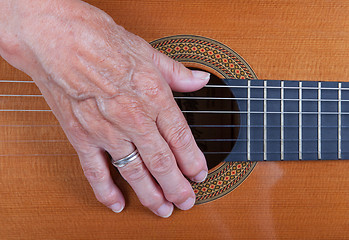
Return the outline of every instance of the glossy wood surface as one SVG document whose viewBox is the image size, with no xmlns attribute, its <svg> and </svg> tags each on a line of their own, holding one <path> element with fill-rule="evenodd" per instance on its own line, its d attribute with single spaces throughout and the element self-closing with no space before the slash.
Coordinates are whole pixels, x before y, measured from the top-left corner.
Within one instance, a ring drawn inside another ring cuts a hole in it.
<svg viewBox="0 0 349 240">
<path fill-rule="evenodd" d="M 115 214 L 97 202 L 81 170 L 77 156 L 51 113 L 0 112 L 0 239 L 234 239 L 349 239 L 349 161 L 273 162 L 259 163 L 246 181 L 230 194 L 216 201 L 195 207 L 189 211 L 176 210 L 169 219 L 161 219 L 142 207 L 135 195 L 114 169 L 112 171 L 116 181 L 121 187 L 127 199 L 127 206 L 121 214 Z M 251 66 L 260 78 L 294 80 L 322 80 L 349 81 L 349 2 L 345 0 L 331 1 L 245 1 L 87 1 L 109 13 L 116 21 L 130 31 L 150 41 L 164 36 L 180 34 L 194 34 L 213 38 L 229 46 L 241 55 Z M 13 98 L 1 97 L 0 108 L 48 108 L 42 98 Z M 1 84 L 1 93 L 20 94 L 39 94 L 37 89 L 32 83 L 20 84 Z M 0 79 L 19 80 L 30 80 L 27 76 L 0 60 Z M 57 140 L 54 142 L 41 140 Z M 53 126 L 40 127 L 48 124 Z M 21 142 L 17 140 L 31 140 Z"/>
</svg>

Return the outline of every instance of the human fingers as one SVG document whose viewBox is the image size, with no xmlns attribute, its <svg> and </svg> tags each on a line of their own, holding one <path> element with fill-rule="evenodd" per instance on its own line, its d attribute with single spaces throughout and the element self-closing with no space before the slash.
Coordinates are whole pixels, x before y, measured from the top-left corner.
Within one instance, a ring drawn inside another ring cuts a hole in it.
<svg viewBox="0 0 349 240">
<path fill-rule="evenodd" d="M 184 174 L 192 180 L 198 182 L 203 181 L 207 175 L 207 166 L 204 155 L 198 147 L 193 137 L 189 127 L 184 117 L 173 100 L 164 111 L 163 109 L 159 114 L 157 120 L 157 124 L 160 132 L 169 145 L 175 156 L 180 168 Z M 209 80 L 210 74 L 202 71 L 191 71 L 182 64 L 154 50 L 153 59 L 155 63 L 158 67 L 162 75 L 173 90 L 180 91 L 193 91 L 204 86 Z"/>
<path fill-rule="evenodd" d="M 161 189 L 149 172 L 143 162 L 140 156 L 136 154 L 136 157 L 130 162 L 123 166 L 116 166 L 124 179 L 128 182 L 135 192 L 138 198 L 143 205 L 148 208 L 157 215 L 161 217 L 167 218 L 172 214 L 173 210 L 173 204 L 169 202 L 165 199 L 164 195 Z M 112 155 L 113 161 L 123 159 L 126 155 L 121 158 L 119 153 L 114 153 L 112 148 L 108 152 Z M 123 150 L 131 152 L 133 147 L 129 146 L 130 147 L 123 147 Z"/>
<path fill-rule="evenodd" d="M 135 136 L 132 140 L 141 155 L 145 165 L 149 171 L 154 177 L 160 185 L 165 197 L 168 201 L 174 203 L 179 208 L 183 210 L 188 210 L 195 204 L 195 195 L 189 182 L 187 181 L 178 167 L 174 156 L 166 141 L 163 138 L 158 131 L 157 127 L 154 123 L 153 129 L 151 129 L 141 136 Z"/>
<path fill-rule="evenodd" d="M 104 150 L 97 148 L 90 147 L 90 149 L 82 151 L 77 150 L 83 171 L 93 190 L 97 200 L 112 210 L 117 213 L 121 212 L 124 208 L 125 204 L 125 200 L 121 192 L 114 182 L 110 174 L 108 163 L 108 159 L 106 155 Z"/>
<path fill-rule="evenodd" d="M 204 180 L 207 175 L 207 165 L 204 156 L 198 147 L 184 118 L 178 107 L 172 102 L 171 106 L 160 112 L 157 120 L 157 124 L 161 133 L 168 143 L 175 156 L 180 168 L 184 174 L 192 180 L 199 182 Z M 173 90 L 180 91 L 193 91 L 204 86 L 208 82 L 210 75 L 209 73 L 201 71 L 192 71 L 188 69 L 182 64 L 155 50 L 154 49 L 153 58 L 154 62 L 158 67 L 162 75 Z"/>
<path fill-rule="evenodd" d="M 196 182 L 201 182 L 205 180 L 207 176 L 208 170 L 206 161 L 204 156 L 202 152 L 198 147 L 196 143 L 189 127 L 186 121 L 179 108 L 173 102 L 172 106 L 160 112 L 157 121 L 157 125 L 161 134 L 167 142 L 170 148 L 174 154 L 179 167 L 184 175 Z"/>
<path fill-rule="evenodd" d="M 154 49 L 152 52 L 152 58 L 154 63 L 158 69 L 173 91 L 182 92 L 188 92 L 195 91 L 203 87 L 208 82 L 210 78 L 210 74 L 204 71 L 190 70 L 183 65 L 183 64 L 178 62 L 159 52 Z"/>
</svg>

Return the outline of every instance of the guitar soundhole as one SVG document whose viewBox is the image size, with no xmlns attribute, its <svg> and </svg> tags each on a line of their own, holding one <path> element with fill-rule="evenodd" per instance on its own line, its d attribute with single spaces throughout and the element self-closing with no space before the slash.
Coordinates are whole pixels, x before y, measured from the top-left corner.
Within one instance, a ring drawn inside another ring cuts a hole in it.
<svg viewBox="0 0 349 240">
<path fill-rule="evenodd" d="M 193 134 L 200 149 L 204 152 L 209 170 L 220 164 L 226 157 L 234 146 L 239 131 L 238 127 L 234 127 L 231 125 L 239 125 L 239 114 L 225 113 L 201 113 L 196 111 L 238 111 L 238 106 L 236 101 L 232 99 L 216 99 L 219 98 L 235 98 L 229 88 L 223 87 L 205 87 L 198 91 L 190 93 L 174 93 L 175 98 L 178 105 L 182 111 L 192 111 L 188 113 L 183 113 L 187 120 Z M 222 80 L 215 75 L 211 74 L 209 85 L 226 85 Z M 183 97 L 179 99 L 176 97 Z"/>
</svg>

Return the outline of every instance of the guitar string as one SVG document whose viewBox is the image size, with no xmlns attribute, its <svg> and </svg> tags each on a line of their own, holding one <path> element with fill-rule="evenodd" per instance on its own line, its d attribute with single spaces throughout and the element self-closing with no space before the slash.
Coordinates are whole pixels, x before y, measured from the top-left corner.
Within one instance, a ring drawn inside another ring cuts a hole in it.
<svg viewBox="0 0 349 240">
<path fill-rule="evenodd" d="M 248 98 L 231 98 L 225 97 L 227 98 L 221 97 L 192 97 L 188 96 L 186 97 L 174 97 L 175 100 L 233 100 L 231 101 L 238 100 L 248 100 Z M 349 102 L 349 99 L 340 99 L 342 100 L 336 99 L 324 99 L 322 98 L 321 100 L 309 98 L 305 99 L 303 97 L 302 102 L 319 102 L 317 101 L 326 102 L 333 102 L 338 103 L 339 101 L 344 102 Z M 28 97 L 43 98 L 43 95 L 23 95 L 15 94 L 17 95 L 5 94 L 0 94 L 0 97 Z M 266 98 L 266 102 L 267 101 L 281 101 L 282 99 L 280 98 Z M 286 103 L 286 101 L 293 101 L 298 102 L 299 100 L 300 99 L 290 98 L 285 98 L 283 99 Z M 253 97 L 249 99 L 252 101 L 264 101 L 265 99 L 263 98 L 253 98 Z"/>
<path fill-rule="evenodd" d="M 190 123 L 189 127 L 198 128 L 230 128 L 234 127 L 241 128 L 249 127 L 246 125 L 228 125 L 230 124 L 224 125 L 208 125 L 202 124 L 204 125 L 195 124 L 197 125 L 191 125 Z M 61 127 L 61 125 L 60 124 L 52 125 L 54 124 L 50 124 L 44 125 L 46 124 L 39 125 L 23 124 L 25 125 L 15 124 L 0 124 L 0 127 Z M 280 125 L 268 125 L 268 128 L 279 128 L 282 126 Z M 250 125 L 251 128 L 263 128 L 263 125 Z M 284 127 L 291 128 L 298 128 L 298 125 L 289 125 L 287 126 Z M 333 125 L 335 126 L 322 126 L 322 128 L 337 128 L 337 125 Z M 302 128 L 317 128 L 317 126 L 309 126 L 303 125 Z M 345 125 L 341 127 L 344 128 L 349 128 L 349 124 L 348 126 Z"/>
<path fill-rule="evenodd" d="M 238 112 L 232 111 L 191 111 L 189 112 L 196 113 L 194 112 L 207 113 L 237 113 L 241 114 L 243 112 L 239 111 Z M 0 96 L 15 97 L 20 97 L 24 96 L 29 97 L 44 97 L 41 95 L 0 95 Z M 256 113 L 265 113 L 263 114 L 270 113 L 280 113 L 278 112 L 254 112 L 248 111 L 247 114 Z M 52 111 L 50 110 L 18 110 L 21 111 Z M 301 89 L 310 89 L 319 90 L 319 88 L 316 88 L 304 87 Z M 241 99 L 241 97 L 240 100 L 264 100 L 266 99 L 250 99 L 252 98 L 245 99 Z M 337 102 L 340 100 L 333 99 L 329 99 L 326 101 L 333 101 Z M 11 110 L 12 109 L 7 109 L 3 111 L 16 111 L 15 109 Z M 288 100 L 291 101 L 300 101 L 297 99 L 290 99 Z M 205 86 L 208 87 L 223 87 L 219 85 L 218 86 L 214 86 L 210 85 L 212 86 Z M 286 88 L 297 89 L 297 87 L 283 87 Z M 325 89 L 329 89 L 338 90 L 337 88 L 322 88 Z M 211 99 L 226 99 L 228 98 L 208 98 Z M 272 87 L 270 86 L 266 88 L 275 88 L 279 89 L 279 87 Z M 228 100 L 239 100 L 239 99 L 235 98 L 232 98 Z M 224 86 L 227 87 L 241 87 L 239 86 Z M 309 101 L 317 101 L 314 99 L 309 99 Z M 192 97 L 192 99 L 199 99 L 196 97 Z M 279 99 L 285 101 L 287 101 L 288 99 Z M 278 99 L 267 99 L 270 100 L 280 100 Z M 301 112 L 289 112 L 292 113 L 299 113 Z M 255 88 L 255 86 L 250 86 L 251 88 Z M 341 88 L 341 90 L 346 90 L 345 88 Z M 308 113 L 312 114 L 312 111 Z M 331 111 L 329 114 L 333 114 Z M 257 87 L 260 88 L 264 88 L 262 87 Z M 301 113 L 306 113 L 307 112 L 303 112 Z M 26 83 L 29 81 L 25 81 Z M 207 97 L 204 99 L 208 99 Z M 251 127 L 250 125 L 247 127 Z M 15 81 L 10 81 L 13 82 Z M 190 111 L 185 111 L 188 112 Z M 327 113 L 322 113 L 325 114 Z M 52 140 L 55 141 L 57 140 Z"/>
<path fill-rule="evenodd" d="M 5 97 L 43 97 L 42 95 L 38 94 L 0 94 L 0 96 Z M 236 100 L 244 100 L 244 98 L 225 98 L 203 97 L 188 97 L 184 96 L 186 97 L 176 97 L 174 98 L 181 99 L 220 99 L 225 100 L 223 99 L 229 100 L 227 99 Z M 243 88 L 247 89 L 248 87 L 249 86 L 243 86 L 221 85 L 216 85 L 208 84 L 203 87 L 210 88 Z M 285 86 L 282 88 L 287 89 L 292 89 L 299 90 L 300 88 L 303 90 L 318 90 L 319 86 L 315 87 L 297 86 Z M 280 86 L 252 86 L 252 84 L 249 88 L 265 89 L 276 89 L 280 90 Z M 345 91 L 349 90 L 349 88 L 341 87 L 323 87 L 320 89 L 325 90 L 338 90 Z M 25 83 L 34 83 L 34 81 L 14 81 L 0 80 L 0 83 L 20 83 L 18 82 Z M 265 98 L 251 98 L 251 100 L 262 100 Z M 267 99 L 270 100 L 281 100 L 276 98 L 274 99 Z M 283 99 L 286 100 L 299 100 L 297 99 Z M 260 81 L 269 81 L 267 80 L 257 80 Z M 288 82 L 286 81 L 280 81 L 283 82 Z M 334 82 L 337 83 L 342 83 L 340 82 Z M 273 80 L 268 80 L 271 81 L 275 81 Z M 228 80 L 230 79 L 226 79 L 224 80 Z"/>
<path fill-rule="evenodd" d="M 74 153 L 70 154 L 0 154 L 0 157 L 30 157 L 46 156 L 78 156 L 78 154 L 72 154 Z M 236 155 L 246 155 L 247 152 L 227 152 L 222 151 L 218 152 L 203 152 L 204 154 L 209 155 L 228 154 L 233 156 Z M 317 155 L 318 152 L 316 151 L 305 151 L 307 152 L 303 152 L 303 154 L 310 154 Z M 323 154 L 337 154 L 337 152 L 323 152 Z M 267 154 L 276 154 L 280 155 L 280 152 L 271 152 Z M 287 154 L 293 154 L 295 155 L 299 153 L 297 152 L 287 152 Z M 251 154 L 263 154 L 263 152 L 254 152 Z M 349 152 L 345 151 L 342 151 L 342 154 L 349 154 Z M 292 159 L 295 161 L 301 161 L 298 159 Z M 262 159 L 260 160 L 252 160 L 255 161 L 263 161 Z M 318 160 L 316 159 L 309 159 L 312 160 Z M 269 161 L 274 161 L 272 160 L 266 160 Z"/>
<path fill-rule="evenodd" d="M 245 128 L 249 126 L 245 125 L 234 124 L 228 125 L 230 124 L 224 125 L 209 125 L 201 124 L 203 125 L 198 124 L 192 125 L 191 124 L 188 126 L 198 128 L 208 128 L 212 127 L 214 128 L 219 127 L 223 128 L 227 127 L 231 128 L 234 127 L 241 128 Z M 317 126 L 311 125 L 303 125 L 302 128 L 317 128 Z M 268 125 L 268 128 L 279 128 L 282 126 L 280 125 Z M 251 128 L 263 128 L 263 125 L 250 125 Z M 297 128 L 300 126 L 296 125 L 289 125 L 284 127 L 291 128 Z M 337 128 L 337 125 L 332 125 L 334 126 L 321 126 L 324 128 Z M 348 128 L 349 126 L 344 125 L 342 128 Z"/>
<path fill-rule="evenodd" d="M 233 98 L 235 97 L 228 98 L 230 97 L 223 98 L 225 97 L 194 97 L 189 96 L 185 97 L 174 97 L 174 99 L 183 100 L 246 100 L 247 102 L 248 98 L 243 98 L 239 97 Z M 303 97 L 302 101 L 309 102 L 318 102 L 318 99 L 305 98 L 305 100 Z M 322 102 L 337 102 L 340 100 L 336 99 L 321 99 Z M 279 98 L 266 98 L 267 101 L 280 101 L 283 99 Z M 293 98 L 285 98 L 282 100 L 287 101 L 299 101 L 299 99 Z M 249 99 L 255 101 L 264 101 L 264 98 L 253 98 L 253 97 Z M 349 99 L 343 99 L 340 101 L 345 102 L 349 102 Z"/>
<path fill-rule="evenodd" d="M 300 113 L 299 111 L 285 112 L 287 111 L 282 112 L 276 111 L 269 111 L 265 112 L 261 111 L 240 111 L 220 110 L 196 110 L 185 110 L 181 112 L 184 113 L 190 113 L 209 114 L 265 114 L 263 113 L 272 114 L 282 114 L 280 113 L 287 114 L 298 114 Z M 321 115 L 335 115 L 339 114 L 339 112 L 321 112 Z M 303 110 L 302 114 L 307 114 L 312 115 L 310 114 L 318 115 L 318 112 L 304 112 Z M 345 113 L 342 112 L 341 114 L 344 115 L 348 115 L 349 113 L 349 112 Z"/>
<path fill-rule="evenodd" d="M 313 81 L 304 81 L 298 80 L 300 81 L 288 80 L 273 80 L 253 79 L 223 79 L 221 80 L 228 81 L 236 81 L 247 80 L 260 82 L 264 81 L 277 82 L 277 81 L 284 82 L 294 82 L 313 83 L 317 83 Z M 247 86 L 239 85 L 235 86 L 231 85 L 224 85 L 208 84 L 203 87 L 205 88 L 247 88 Z M 13 80 L 15 81 L 9 80 L 0 80 L 0 83 L 30 83 L 35 84 L 35 82 L 33 81 L 29 81 Z M 303 85 L 302 89 L 309 90 L 316 90 L 318 89 L 317 85 L 316 87 L 306 86 Z M 338 81 L 319 81 L 317 82 L 330 83 L 347 83 L 344 81 L 345 82 Z M 338 90 L 338 87 L 324 87 L 321 89 L 326 90 Z M 288 89 L 299 89 L 299 86 L 286 86 L 283 88 Z M 274 89 L 280 89 L 280 86 L 272 86 L 268 85 L 267 88 Z M 264 86 L 252 86 L 251 84 L 251 88 L 264 89 Z M 340 90 L 345 91 L 349 90 L 349 88 L 343 87 Z"/>
<path fill-rule="evenodd" d="M 281 114 L 282 112 L 276 111 L 271 112 L 255 111 L 239 111 L 215 110 L 210 111 L 202 110 L 185 110 L 180 112 L 184 113 L 188 113 L 205 114 L 241 114 L 265 114 L 263 113 L 270 114 Z M 48 109 L 0 109 L 0 112 L 52 112 L 52 110 Z M 340 112 L 342 113 L 336 112 L 321 112 L 321 115 L 335 115 L 339 114 L 344 115 L 349 115 L 349 112 Z M 303 114 L 312 115 L 318 115 L 318 112 L 301 112 Z M 283 113 L 286 114 L 298 114 L 301 113 L 297 111 L 287 112 L 284 111 Z"/>
<path fill-rule="evenodd" d="M 55 142 L 55 143 L 58 142 L 70 142 L 67 140 L 50 140 L 52 139 L 46 140 L 27 140 L 19 139 L 17 140 L 0 140 L 0 142 L 17 143 L 15 142 L 23 143 L 38 142 L 46 143 Z"/>
<path fill-rule="evenodd" d="M 253 142 L 280 142 L 280 139 L 266 139 L 262 138 L 250 139 L 245 139 L 237 138 L 239 139 L 229 138 L 214 138 L 210 139 L 195 139 L 195 141 L 200 142 L 234 142 L 239 141 L 244 142 L 248 141 Z M 38 139 L 18 139 L 14 140 L 8 139 L 0 139 L 0 142 L 22 142 L 20 143 L 29 142 L 68 142 L 68 140 L 58 139 L 36 140 Z M 291 139 L 293 138 L 287 138 L 289 139 L 284 139 L 284 142 L 299 142 L 298 138 Z M 337 143 L 338 139 L 336 138 L 332 138 L 334 139 L 321 139 L 322 142 L 332 142 L 336 141 Z M 319 140 L 315 139 L 304 139 L 303 137 L 302 142 L 316 142 Z M 342 138 L 341 143 L 345 142 L 349 142 L 349 139 L 343 139 Z"/>
<path fill-rule="evenodd" d="M 217 152 L 202 152 L 205 154 L 231 154 L 233 155 L 242 154 L 246 155 L 247 152 L 235 152 L 233 151 L 229 152 L 219 151 Z M 317 155 L 318 153 L 318 151 L 303 151 L 303 154 L 312 154 Z M 293 154 L 298 155 L 299 152 L 297 151 L 288 151 L 290 152 L 285 152 L 285 154 Z M 322 152 L 322 154 L 337 154 L 338 152 L 333 151 L 330 151 L 326 152 Z M 280 150 L 279 152 L 268 152 L 268 154 L 276 154 L 280 155 L 281 154 Z M 250 154 L 263 154 L 263 152 L 259 151 L 261 152 L 253 152 Z M 349 153 L 348 151 L 344 151 L 341 153 L 347 154 Z"/>
<path fill-rule="evenodd" d="M 239 139 L 197 139 L 194 141 L 203 142 L 218 142 L 222 141 L 222 142 L 226 141 L 233 142 L 241 141 L 244 142 L 249 140 L 247 139 L 243 139 L 237 138 Z M 318 140 L 316 139 L 304 139 L 301 141 L 306 142 L 312 142 L 317 143 Z M 296 139 L 284 139 L 284 142 L 298 142 L 298 138 L 294 138 Z M 262 138 L 258 138 L 260 139 L 250 139 L 251 142 L 262 142 L 265 140 Z M 322 142 L 337 141 L 337 138 L 332 138 L 334 139 L 321 139 Z M 271 142 L 281 142 L 281 139 L 269 139 L 266 141 Z M 349 139 L 345 139 L 341 141 L 344 142 L 349 142 Z"/>
<path fill-rule="evenodd" d="M 78 156 L 78 154 L 0 154 L 0 157 L 23 157 L 27 156 L 25 157 L 36 156 L 34 157 L 41 156 Z"/>
<path fill-rule="evenodd" d="M 36 83 L 34 81 L 28 80 L 29 81 L 25 80 L 0 80 L 0 83 Z"/>
<path fill-rule="evenodd" d="M 236 85 L 238 86 L 232 85 L 205 85 L 204 88 L 241 88 L 246 89 L 246 86 L 242 86 Z M 297 86 L 284 86 L 284 89 L 297 90 L 300 88 Z M 302 89 L 305 90 L 318 90 L 318 87 L 307 87 L 303 85 Z M 338 87 L 323 87 L 322 90 L 338 90 Z M 280 90 L 280 86 L 267 86 L 267 89 L 275 89 Z M 255 86 L 251 85 L 251 89 L 264 89 L 264 87 L 262 86 Z M 346 91 L 349 90 L 349 88 L 346 88 L 342 87 L 341 89 L 342 91 Z"/>
<path fill-rule="evenodd" d="M 223 139 L 197 139 L 194 141 L 199 142 L 235 142 L 239 141 L 244 142 L 248 141 L 255 142 L 264 142 L 264 139 L 249 139 L 251 140 L 245 139 L 225 139 L 221 138 Z M 66 140 L 50 140 L 52 139 L 44 140 L 39 140 L 33 139 L 35 140 L 29 139 L 17 139 L 15 140 L 0 140 L 0 142 L 16 143 L 17 142 L 23 143 L 30 142 L 40 142 L 44 143 L 55 142 L 60 142 L 65 143 L 70 141 Z M 303 139 L 303 142 L 312 142 L 317 143 L 317 139 Z M 298 139 L 284 139 L 284 142 L 298 142 Z M 320 141 L 325 142 L 330 142 L 337 141 L 337 139 L 323 139 Z M 280 139 L 268 139 L 267 142 L 280 142 Z M 349 142 L 349 139 L 345 139 L 341 141 L 344 142 Z"/>
<path fill-rule="evenodd" d="M 207 84 L 202 88 L 243 88 L 247 89 L 247 86 L 241 85 L 227 85 L 223 84 L 221 85 L 211 84 Z M 35 81 L 12 81 L 0 80 L 0 83 L 30 83 L 34 85 Z M 305 86 L 303 85 L 302 89 L 307 90 L 317 90 L 319 86 Z M 264 89 L 264 85 L 250 85 L 251 89 Z M 323 90 L 337 90 L 340 88 L 338 87 L 322 87 Z M 267 85 L 267 89 L 280 89 L 280 86 L 271 85 Z M 297 86 L 284 86 L 285 89 L 293 89 L 297 90 L 301 87 Z M 349 84 L 348 82 L 330 82 L 318 81 L 322 83 L 330 83 L 334 84 L 343 83 L 347 83 Z M 257 81 L 261 83 L 261 82 L 265 81 L 269 81 L 273 82 L 278 80 L 255 80 Z M 318 82 L 308 81 L 300 81 L 298 82 L 309 83 L 318 83 Z M 348 91 L 349 87 L 342 87 L 341 90 L 344 91 Z M 279 79 L 280 83 L 283 82 L 287 83 L 290 81 L 280 81 Z M 221 79 L 224 80 L 233 80 L 231 79 Z M 246 79 L 251 81 L 254 79 Z"/>
<path fill-rule="evenodd" d="M 310 80 L 297 80 L 291 79 L 287 80 L 275 79 L 260 79 L 256 78 L 252 79 L 244 79 L 226 78 L 222 78 L 221 80 L 239 81 L 244 81 L 248 80 L 257 81 L 279 81 L 296 82 L 300 82 L 298 81 L 307 82 L 314 82 L 316 81 Z M 36 83 L 32 80 L 18 80 L 2 79 L 0 82 L 23 82 Z M 342 81 L 331 79 L 332 80 L 320 81 L 323 82 L 344 82 Z"/>
<path fill-rule="evenodd" d="M 62 125 L 56 124 L 57 125 L 51 124 L 36 124 L 38 125 L 32 124 L 26 124 L 22 125 L 18 124 L 0 124 L 0 127 L 59 127 Z"/>
</svg>

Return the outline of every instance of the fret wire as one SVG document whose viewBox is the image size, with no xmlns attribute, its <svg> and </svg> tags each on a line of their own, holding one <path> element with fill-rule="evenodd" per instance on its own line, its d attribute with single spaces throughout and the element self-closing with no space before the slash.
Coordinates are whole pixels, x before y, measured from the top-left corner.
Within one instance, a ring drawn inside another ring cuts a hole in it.
<svg viewBox="0 0 349 240">
<path fill-rule="evenodd" d="M 321 150 L 322 152 L 321 145 L 321 82 L 318 82 L 318 141 L 318 159 L 321 160 Z"/>
<path fill-rule="evenodd" d="M 263 159 L 266 160 L 267 160 L 267 126 L 267 99 L 266 101 L 267 95 L 267 81 L 264 81 L 264 86 L 263 95 L 264 99 L 263 104 L 263 112 L 264 110 L 263 119 L 263 136 L 264 140 L 263 147 Z"/>
<path fill-rule="evenodd" d="M 281 97 L 280 108 L 281 108 L 280 121 L 281 128 L 280 129 L 281 133 L 280 134 L 280 140 L 281 154 L 280 156 L 281 160 L 284 160 L 284 99 L 284 83 L 285 82 L 281 81 L 281 90 L 280 88 L 281 94 L 280 92 Z"/>
<path fill-rule="evenodd" d="M 342 142 L 341 127 L 342 129 L 341 116 L 341 109 L 342 111 L 341 100 L 342 100 L 341 91 L 342 84 L 340 83 L 338 83 L 338 159 L 342 159 L 341 146 Z"/>
<path fill-rule="evenodd" d="M 299 82 L 299 123 L 298 127 L 299 133 L 298 131 L 299 139 L 298 147 L 299 149 L 299 158 L 301 161 L 302 157 L 302 82 Z"/>
<path fill-rule="evenodd" d="M 250 152 L 251 148 L 250 135 L 251 135 L 250 130 L 250 125 L 251 121 L 250 116 L 251 118 L 251 113 L 250 108 L 251 108 L 250 104 L 251 90 L 251 82 L 250 80 L 246 81 L 248 82 L 247 97 L 248 97 L 247 106 L 248 110 L 247 121 L 248 128 L 247 126 L 247 139 L 248 137 L 247 146 L 247 160 L 251 160 Z"/>
</svg>

